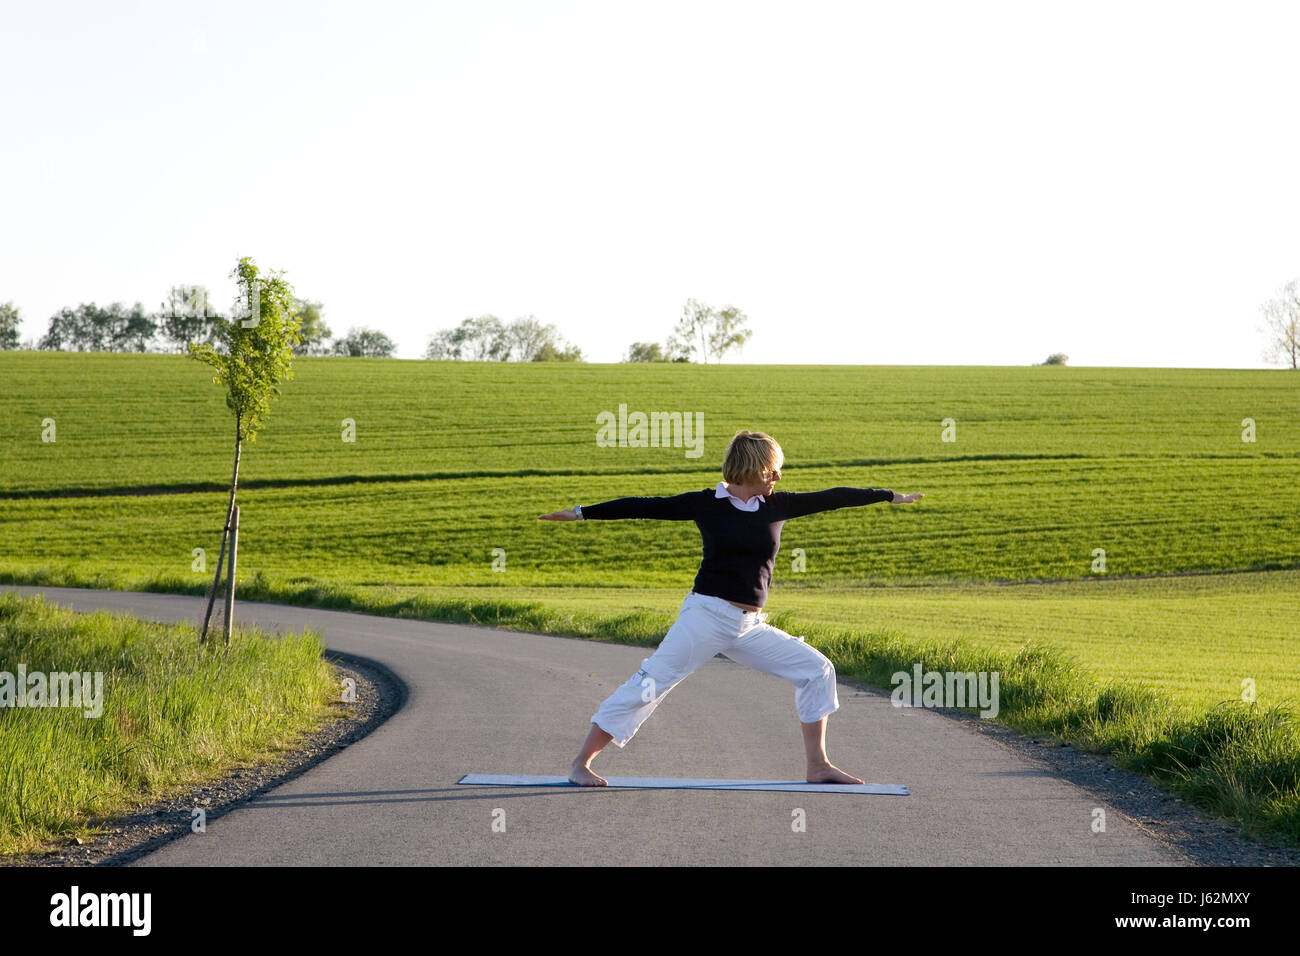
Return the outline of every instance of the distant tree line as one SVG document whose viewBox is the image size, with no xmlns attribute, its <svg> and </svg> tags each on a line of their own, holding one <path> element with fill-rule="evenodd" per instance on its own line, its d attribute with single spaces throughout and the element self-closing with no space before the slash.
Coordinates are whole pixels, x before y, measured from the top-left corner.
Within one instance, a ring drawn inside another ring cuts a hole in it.
<svg viewBox="0 0 1300 956">
<path fill-rule="evenodd" d="M 47 331 L 38 341 L 18 342 L 18 328 L 22 317 L 12 302 L 0 305 L 0 349 L 132 352 L 185 352 L 191 343 L 212 345 L 230 318 L 213 309 L 207 289 L 201 286 L 173 286 L 157 310 L 149 312 L 138 302 L 129 307 L 117 301 L 106 307 L 91 303 L 63 309 L 51 317 Z M 466 318 L 459 325 L 436 332 L 428 341 L 424 357 L 433 360 L 488 361 L 584 361 L 581 348 L 567 341 L 555 326 L 528 315 L 507 323 L 492 314 Z M 664 342 L 640 341 L 630 344 L 623 362 L 718 362 L 730 351 L 740 349 L 752 336 L 746 315 L 733 305 L 718 310 L 690 298 L 678 322 Z M 392 357 L 397 345 L 383 332 L 367 327 L 354 327 L 336 339 L 322 316 L 322 302 L 293 298 L 302 341 L 293 347 L 294 354 L 315 356 Z"/>
<path fill-rule="evenodd" d="M 156 312 L 147 312 L 139 301 L 129 308 L 118 301 L 104 308 L 90 302 L 56 312 L 41 339 L 19 342 L 20 311 L 12 301 L 0 304 L 0 350 L 28 349 L 129 352 L 163 351 L 184 352 L 190 343 L 212 344 L 225 317 L 210 308 L 208 292 L 203 286 L 173 286 Z M 562 338 L 554 324 L 543 324 L 530 314 L 507 324 L 491 314 L 464 319 L 458 326 L 437 332 L 428 340 L 426 359 L 481 361 L 583 361 L 582 350 Z M 718 362 L 730 351 L 740 349 L 752 336 L 745 313 L 731 305 L 718 310 L 690 298 L 679 321 L 664 342 L 635 341 L 627 349 L 622 362 Z M 322 318 L 323 303 L 294 298 L 303 341 L 293 348 L 296 355 L 392 357 L 396 344 L 380 330 L 356 326 L 335 340 Z M 1276 297 L 1262 306 L 1266 339 L 1265 360 L 1300 369 L 1300 281 L 1287 282 Z M 1042 365 L 1067 365 L 1068 356 L 1054 352 Z"/>
<path fill-rule="evenodd" d="M 19 343 L 20 310 L 11 302 L 0 304 L 0 349 L 130 352 L 186 352 L 189 344 L 214 345 L 223 324 L 233 320 L 212 308 L 207 288 L 200 286 L 173 286 L 156 311 L 147 312 L 139 301 L 129 308 L 120 302 L 104 307 L 92 302 L 60 310 L 50 320 L 46 333 L 38 340 Z M 391 357 L 397 346 L 385 333 L 366 327 L 352 327 L 347 334 L 330 341 L 333 334 L 322 318 L 323 303 L 293 298 L 303 340 L 292 349 L 295 355 Z"/>
<path fill-rule="evenodd" d="M 435 333 L 428 342 L 425 357 L 432 360 L 499 361 L 582 361 L 581 349 L 564 341 L 554 324 L 543 324 L 531 315 L 506 323 L 491 314 L 464 319 L 458 326 Z"/>
<path fill-rule="evenodd" d="M 433 360 L 491 361 L 583 361 L 582 349 L 565 341 L 554 324 L 543 324 L 531 314 L 508 323 L 491 314 L 464 319 L 458 326 L 437 331 L 429 340 L 424 357 Z M 741 347 L 751 336 L 746 315 L 733 305 L 717 310 L 690 298 L 681 318 L 664 343 L 639 341 L 632 343 L 621 361 L 628 362 L 718 362 L 727 352 Z"/>
</svg>

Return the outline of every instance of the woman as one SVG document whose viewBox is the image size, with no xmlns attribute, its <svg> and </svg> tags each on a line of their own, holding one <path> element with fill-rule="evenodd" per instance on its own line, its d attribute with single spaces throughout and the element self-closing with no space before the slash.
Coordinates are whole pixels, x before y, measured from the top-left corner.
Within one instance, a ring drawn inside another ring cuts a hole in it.
<svg viewBox="0 0 1300 956">
<path fill-rule="evenodd" d="M 780 446 L 768 434 L 740 430 L 729 443 L 723 462 L 723 480 L 715 488 L 668 497 L 629 497 L 542 515 L 540 519 L 561 521 L 648 518 L 695 521 L 703 538 L 703 557 L 692 591 L 683 602 L 677 619 L 653 655 L 642 661 L 642 668 L 601 704 L 569 775 L 570 782 L 585 786 L 607 786 L 607 781 L 590 770 L 590 762 L 612 739 L 621 749 L 674 686 L 717 653 L 762 672 L 781 676 L 796 686 L 795 704 L 802 727 L 809 783 L 859 784 L 864 781 L 833 766 L 824 751 L 827 716 L 839 708 L 834 667 L 828 658 L 799 638 L 767 623 L 763 612 L 784 520 L 823 511 L 878 502 L 911 503 L 924 495 L 902 495 L 886 490 L 839 487 L 815 493 L 773 493 L 784 460 Z"/>
</svg>

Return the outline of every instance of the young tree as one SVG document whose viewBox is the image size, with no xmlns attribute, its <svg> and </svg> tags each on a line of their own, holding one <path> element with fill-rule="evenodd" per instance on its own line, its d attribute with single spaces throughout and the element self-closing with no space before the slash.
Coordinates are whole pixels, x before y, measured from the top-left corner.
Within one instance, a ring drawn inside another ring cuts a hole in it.
<svg viewBox="0 0 1300 956">
<path fill-rule="evenodd" d="M 1278 296 L 1261 307 L 1266 321 L 1263 329 L 1269 340 L 1264 356 L 1266 361 L 1279 361 L 1284 364 L 1289 363 L 1292 369 L 1300 368 L 1300 279 L 1293 279 L 1283 287 Z"/>
<path fill-rule="evenodd" d="M 19 348 L 19 336 L 18 329 L 21 322 L 20 309 L 11 302 L 0 304 L 0 350 L 15 350 Z"/>
<path fill-rule="evenodd" d="M 271 397 L 280 394 L 279 383 L 291 379 L 293 347 L 299 340 L 298 314 L 294 305 L 292 288 L 279 272 L 263 277 L 250 257 L 241 258 L 230 274 L 236 281 L 240 299 L 230 320 L 219 320 L 216 343 L 194 343 L 187 346 L 190 355 L 214 368 L 213 382 L 226 388 L 226 404 L 234 413 L 235 436 L 234 461 L 226 518 L 213 589 L 203 623 L 201 640 L 206 640 L 207 629 L 220 580 L 232 520 L 243 441 L 254 441 L 269 414 Z"/>
</svg>

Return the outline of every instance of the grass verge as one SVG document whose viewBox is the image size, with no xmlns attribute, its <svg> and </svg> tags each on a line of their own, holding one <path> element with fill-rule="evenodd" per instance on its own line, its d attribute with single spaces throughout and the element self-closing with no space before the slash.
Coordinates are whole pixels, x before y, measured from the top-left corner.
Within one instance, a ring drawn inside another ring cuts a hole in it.
<svg viewBox="0 0 1300 956">
<path fill-rule="evenodd" d="M 80 614 L 41 600 L 0 592 L 0 671 L 10 674 L 6 699 L 4 673 L 0 678 L 0 770 L 0 855 L 42 852 L 58 841 L 89 838 L 102 823 L 248 764 L 272 761 L 335 713 L 339 689 L 318 634 L 306 633 L 269 637 L 255 630 L 236 629 L 229 649 L 219 640 L 200 647 L 193 625 L 156 623 L 108 613 Z M 52 692 L 44 700 L 45 706 L 14 706 L 19 666 L 27 675 L 77 672 L 103 675 L 98 708 L 87 706 L 88 687 L 78 707 L 55 706 Z"/>
</svg>

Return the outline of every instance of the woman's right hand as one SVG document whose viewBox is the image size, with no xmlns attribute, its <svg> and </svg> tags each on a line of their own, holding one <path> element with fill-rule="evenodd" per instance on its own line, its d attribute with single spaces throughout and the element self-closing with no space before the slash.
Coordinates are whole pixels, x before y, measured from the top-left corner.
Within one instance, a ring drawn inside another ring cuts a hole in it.
<svg viewBox="0 0 1300 956">
<path fill-rule="evenodd" d="M 547 514 L 540 515 L 538 519 L 543 520 L 570 521 L 579 520 L 577 515 L 571 507 L 562 511 L 558 511 Z"/>
</svg>

